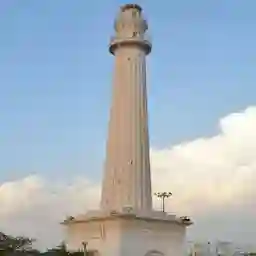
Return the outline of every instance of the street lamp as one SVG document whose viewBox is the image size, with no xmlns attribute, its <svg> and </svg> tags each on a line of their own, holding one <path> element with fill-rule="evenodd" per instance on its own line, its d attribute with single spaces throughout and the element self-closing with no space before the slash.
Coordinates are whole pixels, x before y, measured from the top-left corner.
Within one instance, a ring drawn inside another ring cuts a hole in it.
<svg viewBox="0 0 256 256">
<path fill-rule="evenodd" d="M 87 244 L 89 243 L 85 242 L 82 242 L 83 250 L 83 252 L 84 256 L 87 256 Z"/>
<path fill-rule="evenodd" d="M 165 199 L 170 197 L 171 195 L 172 197 L 172 193 L 170 192 L 158 192 L 153 194 L 162 200 L 162 211 L 165 212 Z"/>
</svg>

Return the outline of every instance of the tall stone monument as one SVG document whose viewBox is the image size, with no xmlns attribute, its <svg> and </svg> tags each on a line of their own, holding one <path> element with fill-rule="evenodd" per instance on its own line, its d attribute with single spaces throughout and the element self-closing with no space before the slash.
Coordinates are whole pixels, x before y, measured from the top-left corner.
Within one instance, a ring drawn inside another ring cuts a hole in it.
<svg viewBox="0 0 256 256">
<path fill-rule="evenodd" d="M 151 175 L 150 170 L 147 101 L 146 74 L 146 56 L 150 53 L 152 46 L 146 34 L 148 27 L 147 22 L 143 17 L 141 7 L 135 4 L 127 4 L 121 7 L 115 22 L 115 36 L 111 38 L 109 50 L 115 57 L 115 62 L 113 86 L 113 96 L 110 117 L 104 176 L 102 187 L 101 205 L 100 210 L 90 211 L 83 215 L 69 218 L 62 223 L 66 226 L 66 241 L 68 250 L 83 250 L 86 244 L 86 248 L 92 255 L 113 256 L 179 256 L 183 255 L 186 227 L 192 223 L 188 218 L 182 218 L 152 209 Z"/>
<path fill-rule="evenodd" d="M 110 118 L 105 169 L 102 193 L 102 198 L 101 207 L 105 210 L 116 210 L 120 211 L 124 206 L 130 207 L 137 211 L 150 211 L 152 208 L 151 187 L 149 153 L 149 145 L 147 103 L 146 72 L 146 55 L 150 53 L 151 49 L 151 44 L 145 33 L 147 29 L 147 22 L 142 18 L 141 8 L 137 5 L 130 4 L 122 7 L 115 23 L 115 29 L 116 33 L 110 43 L 110 51 L 115 57 L 115 63 L 113 85 L 113 97 Z"/>
</svg>

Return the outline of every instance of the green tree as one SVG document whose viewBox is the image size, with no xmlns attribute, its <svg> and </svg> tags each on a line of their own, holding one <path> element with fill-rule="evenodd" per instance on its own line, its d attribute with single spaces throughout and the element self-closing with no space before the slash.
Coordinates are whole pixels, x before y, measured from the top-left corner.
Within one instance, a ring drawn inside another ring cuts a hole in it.
<svg viewBox="0 0 256 256">
<path fill-rule="evenodd" d="M 9 235 L 3 234 L 5 233 L 0 233 L 0 251 L 7 251 L 11 252 L 20 251 L 31 251 L 33 243 L 36 240 L 26 237 L 22 236 L 14 237 Z"/>
</svg>

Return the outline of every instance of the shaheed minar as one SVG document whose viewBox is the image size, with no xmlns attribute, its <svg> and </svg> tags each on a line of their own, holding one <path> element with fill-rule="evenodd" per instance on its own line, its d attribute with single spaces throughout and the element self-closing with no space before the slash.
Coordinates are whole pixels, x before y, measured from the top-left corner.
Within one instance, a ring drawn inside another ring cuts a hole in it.
<svg viewBox="0 0 256 256">
<path fill-rule="evenodd" d="M 161 211 L 157 211 L 152 208 L 152 199 L 149 148 L 148 117 L 147 108 L 146 69 L 146 57 L 151 51 L 151 43 L 146 35 L 148 27 L 147 22 L 143 17 L 141 7 L 135 4 L 127 4 L 121 7 L 115 22 L 115 36 L 110 40 L 109 50 L 115 57 L 115 63 L 113 85 L 113 95 L 111 108 L 104 175 L 102 187 L 101 206 L 99 210 L 89 211 L 83 215 L 67 218 L 63 223 L 66 229 L 66 242 L 68 250 L 82 250 L 89 255 L 114 256 L 181 256 L 184 252 L 186 229 L 191 223 L 190 219 L 186 217 L 178 217 Z"/>
</svg>

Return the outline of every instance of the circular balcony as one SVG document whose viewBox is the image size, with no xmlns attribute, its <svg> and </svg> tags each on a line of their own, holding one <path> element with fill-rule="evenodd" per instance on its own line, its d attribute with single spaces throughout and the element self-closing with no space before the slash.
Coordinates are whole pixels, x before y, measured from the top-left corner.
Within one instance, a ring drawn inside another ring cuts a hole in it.
<svg viewBox="0 0 256 256">
<path fill-rule="evenodd" d="M 151 40 L 148 35 L 143 35 L 145 36 L 124 37 L 111 37 L 109 48 L 110 53 L 114 54 L 116 49 L 119 47 L 126 45 L 135 45 L 139 46 L 144 50 L 146 54 L 149 54 L 151 51 L 152 47 Z"/>
</svg>

